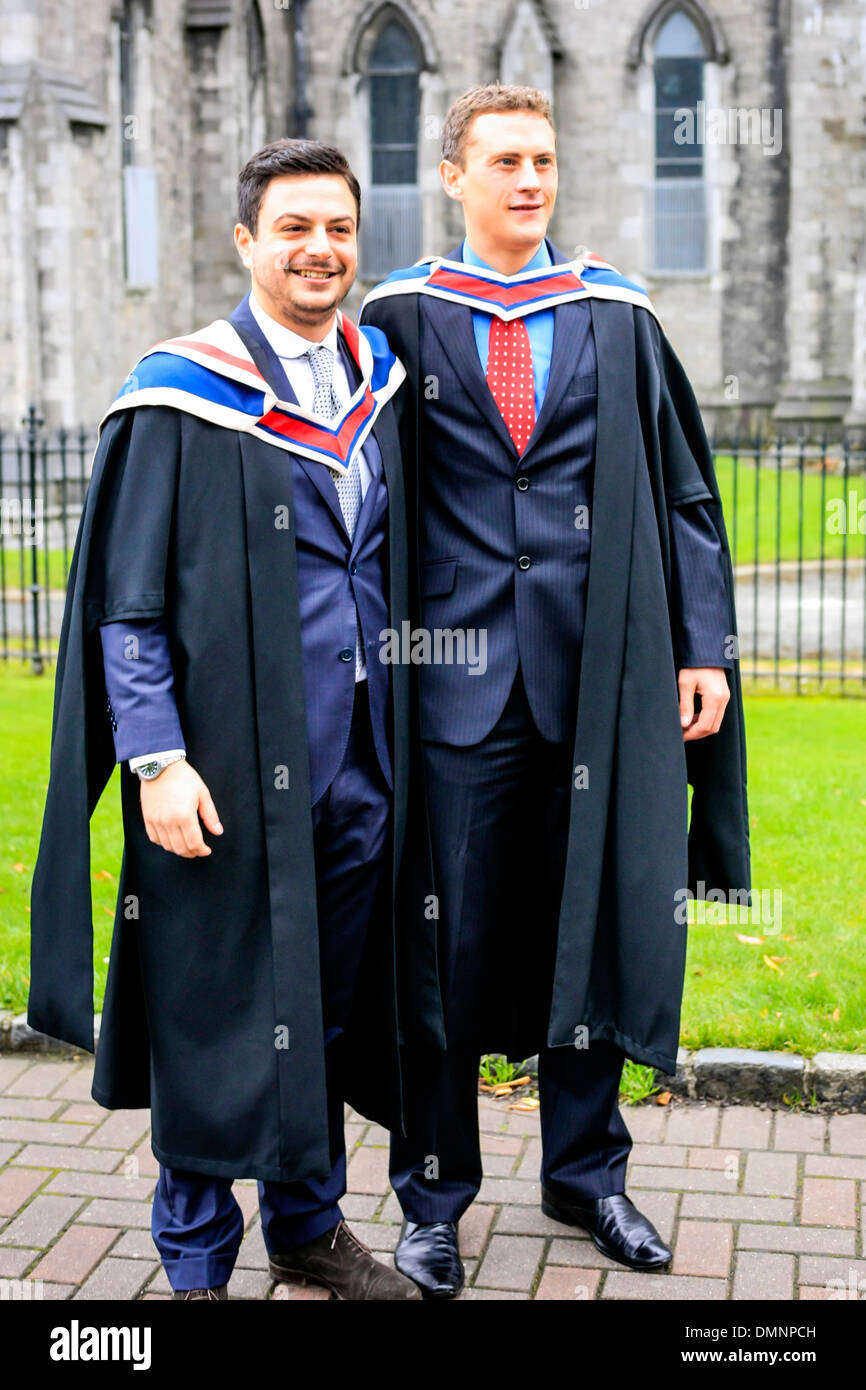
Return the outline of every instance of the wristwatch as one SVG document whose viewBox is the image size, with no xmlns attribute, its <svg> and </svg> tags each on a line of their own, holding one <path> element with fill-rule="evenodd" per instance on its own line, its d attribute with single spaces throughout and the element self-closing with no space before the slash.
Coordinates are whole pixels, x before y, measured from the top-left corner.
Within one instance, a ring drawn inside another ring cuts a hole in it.
<svg viewBox="0 0 866 1390">
<path fill-rule="evenodd" d="M 143 764 L 134 769 L 141 780 L 152 780 L 159 776 L 162 771 L 172 763 L 186 758 L 186 752 L 181 752 L 162 758 L 153 760 Z"/>
</svg>

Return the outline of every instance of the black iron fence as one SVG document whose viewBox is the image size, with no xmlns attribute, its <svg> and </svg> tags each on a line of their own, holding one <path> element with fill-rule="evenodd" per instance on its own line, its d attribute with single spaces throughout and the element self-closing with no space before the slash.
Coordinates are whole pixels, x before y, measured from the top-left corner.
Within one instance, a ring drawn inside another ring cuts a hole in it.
<svg viewBox="0 0 866 1390">
<path fill-rule="evenodd" d="M 833 437 L 712 442 L 735 571 L 739 654 L 742 679 L 804 691 L 834 688 L 866 695 L 866 451 L 861 433 L 841 432 Z M 95 446 L 95 430 L 48 431 L 33 407 L 19 432 L 0 434 L 2 524 L 0 528 L 0 657 L 27 663 L 38 673 L 55 658 L 62 617 L 66 582 Z"/>
</svg>

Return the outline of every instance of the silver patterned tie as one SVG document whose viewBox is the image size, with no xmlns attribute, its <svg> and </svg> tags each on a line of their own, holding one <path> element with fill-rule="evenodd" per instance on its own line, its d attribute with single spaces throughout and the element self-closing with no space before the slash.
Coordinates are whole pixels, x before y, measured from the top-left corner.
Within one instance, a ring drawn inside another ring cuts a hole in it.
<svg viewBox="0 0 866 1390">
<path fill-rule="evenodd" d="M 309 349 L 304 355 L 309 361 L 315 385 L 313 404 L 313 413 L 330 420 L 344 409 L 333 386 L 334 354 L 323 344 L 317 344 Z M 353 538 L 362 499 L 359 454 L 357 450 L 345 475 L 331 470 L 348 535 Z M 365 672 L 362 634 L 356 609 L 356 642 L 355 669 L 356 679 Z"/>
</svg>

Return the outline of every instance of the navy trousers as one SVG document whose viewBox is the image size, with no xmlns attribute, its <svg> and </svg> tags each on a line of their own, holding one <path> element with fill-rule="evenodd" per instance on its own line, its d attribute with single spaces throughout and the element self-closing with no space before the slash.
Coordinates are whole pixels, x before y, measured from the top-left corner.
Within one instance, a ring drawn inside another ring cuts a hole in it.
<svg viewBox="0 0 866 1390">
<path fill-rule="evenodd" d="M 390 830 L 391 795 L 380 769 L 373 742 L 366 680 L 356 684 L 352 724 L 345 755 L 336 776 L 312 810 L 316 873 L 331 1172 L 325 1181 L 258 1182 L 259 1202 L 265 1245 L 270 1254 L 282 1254 L 329 1230 L 341 1219 L 339 1202 L 346 1189 L 341 1050 L 373 902 L 386 857 Z M 232 1179 L 161 1166 L 152 1209 L 152 1234 L 173 1290 L 221 1286 L 229 1281 L 243 1236 L 243 1217 L 231 1190 Z"/>
<path fill-rule="evenodd" d="M 413 1222 L 458 1221 L 479 1191 L 482 1171 L 477 1115 L 478 1062 L 481 1052 L 508 1050 L 506 1039 L 545 1037 L 553 980 L 557 925 L 565 866 L 572 781 L 573 738 L 558 744 L 544 740 L 534 724 L 519 667 L 502 717 L 484 740 L 466 747 L 431 742 L 425 743 L 425 772 L 439 905 L 440 963 L 448 1051 L 417 1060 L 423 1082 L 407 1098 L 407 1136 L 391 1135 L 391 1181 L 407 1218 Z M 586 1048 L 539 1049 L 539 1090 L 542 1139 L 541 1182 L 560 1198 L 592 1198 L 623 1192 L 631 1139 L 617 1104 L 624 1053 L 611 1043 L 593 1042 Z"/>
</svg>

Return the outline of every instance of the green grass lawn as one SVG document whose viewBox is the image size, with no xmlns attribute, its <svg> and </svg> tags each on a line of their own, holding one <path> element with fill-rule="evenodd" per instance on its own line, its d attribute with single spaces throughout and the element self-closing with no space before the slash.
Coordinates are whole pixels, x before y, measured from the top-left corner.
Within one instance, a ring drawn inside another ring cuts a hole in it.
<svg viewBox="0 0 866 1390">
<path fill-rule="evenodd" d="M 743 1046 L 800 1051 L 810 1055 L 821 1049 L 866 1050 L 866 702 L 822 696 L 792 697 L 757 694 L 746 699 L 754 887 L 781 895 L 781 921 L 767 924 L 733 920 L 735 909 L 721 910 L 730 921 L 707 920 L 690 925 L 682 1038 L 684 1046 Z M 22 1012 L 26 1005 L 28 966 L 28 903 L 47 780 L 54 672 L 36 679 L 16 664 L 0 673 L 4 791 L 0 804 L 0 1008 Z M 121 857 L 119 773 L 115 771 L 91 823 L 97 1008 L 103 992 Z"/>
<path fill-rule="evenodd" d="M 805 469 L 801 480 L 798 472 L 787 468 L 780 470 L 766 465 L 756 470 L 753 459 L 740 458 L 736 473 L 736 508 L 734 496 L 734 465 L 731 456 L 719 456 L 716 461 L 716 472 L 734 563 L 741 565 L 774 561 L 777 555 L 783 560 L 816 560 L 823 554 L 826 559 L 839 559 L 844 555 L 863 558 L 866 553 L 866 538 L 859 530 L 842 535 L 827 529 L 834 512 L 826 506 L 833 498 L 845 501 L 845 524 L 850 525 L 851 518 L 848 494 L 855 493 L 855 506 L 866 497 L 866 479 L 861 475 L 844 478 L 827 472 L 822 480 L 820 471 Z M 757 544 L 755 532 L 756 501 L 758 518 Z M 800 517 L 802 511 L 802 542 L 800 538 Z"/>
</svg>

